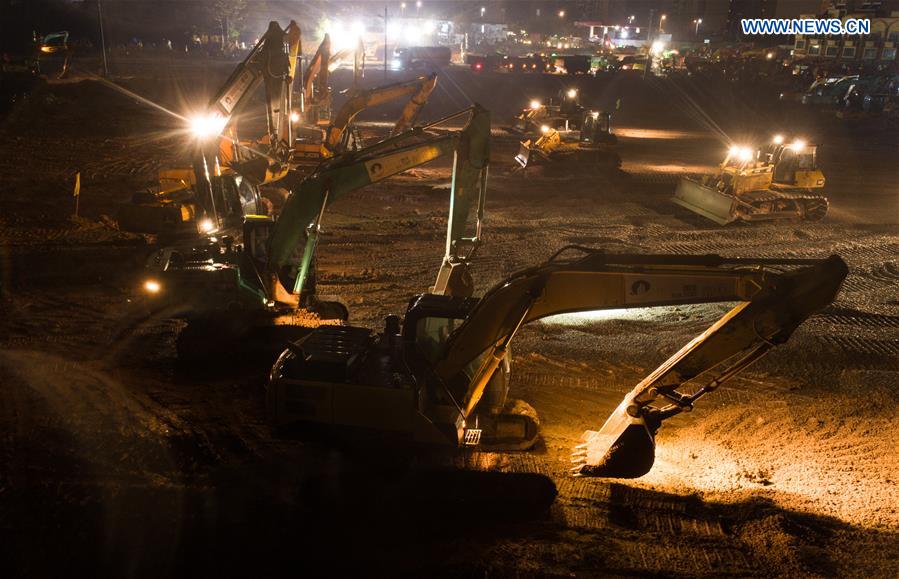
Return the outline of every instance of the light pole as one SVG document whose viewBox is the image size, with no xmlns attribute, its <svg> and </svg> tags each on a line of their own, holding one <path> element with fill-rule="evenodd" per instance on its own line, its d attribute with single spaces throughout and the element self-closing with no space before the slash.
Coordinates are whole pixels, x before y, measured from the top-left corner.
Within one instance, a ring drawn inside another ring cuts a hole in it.
<svg viewBox="0 0 899 579">
<path fill-rule="evenodd" d="M 420 9 L 422 5 L 422 4 L 421 0 L 417 0 L 416 3 L 416 17 L 420 17 Z"/>
<path fill-rule="evenodd" d="M 103 25 L 103 20 L 101 4 L 101 0 L 97 0 L 97 11 L 101 44 L 102 58 L 103 62 L 104 78 L 109 76 L 107 56 L 105 44 L 105 37 Z"/>
<path fill-rule="evenodd" d="M 401 4 L 401 17 L 403 17 L 404 19 L 405 14 L 406 4 L 407 3 L 403 2 Z"/>
<path fill-rule="evenodd" d="M 663 24 L 667 17 L 664 13 L 660 17 L 659 25 L 658 29 L 660 34 L 663 33 Z"/>
<path fill-rule="evenodd" d="M 480 16 L 483 20 L 484 17 L 486 8 L 483 5 L 480 9 Z"/>
<path fill-rule="evenodd" d="M 564 10 L 560 10 L 558 13 L 559 18 L 560 18 L 564 19 L 565 15 L 565 11 Z"/>
<path fill-rule="evenodd" d="M 694 20 L 695 28 L 695 34 L 698 38 L 698 34 L 699 28 L 702 23 L 702 20 L 703 19 L 699 18 Z"/>
</svg>

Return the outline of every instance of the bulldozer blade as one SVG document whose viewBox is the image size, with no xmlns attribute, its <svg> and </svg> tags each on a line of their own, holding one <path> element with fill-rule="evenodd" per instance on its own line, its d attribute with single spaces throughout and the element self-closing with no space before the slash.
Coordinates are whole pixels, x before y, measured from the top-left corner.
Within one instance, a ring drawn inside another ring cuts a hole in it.
<svg viewBox="0 0 899 579">
<path fill-rule="evenodd" d="M 587 431 L 582 435 L 583 443 L 576 448 L 572 455 L 573 473 L 579 476 L 593 476 L 615 478 L 636 478 L 648 473 L 654 463 L 655 449 L 654 433 L 643 418 L 632 416 L 627 412 L 632 403 L 629 395 L 605 422 L 599 431 Z"/>
<path fill-rule="evenodd" d="M 723 194 L 692 179 L 684 178 L 679 181 L 672 201 L 681 206 L 721 225 L 725 225 L 735 220 L 736 216 L 733 210 L 734 200 L 731 196 Z"/>
<path fill-rule="evenodd" d="M 530 141 L 521 142 L 519 151 L 515 158 L 515 159 L 519 164 L 522 168 L 527 168 L 530 161 L 531 153 L 530 145 Z"/>
</svg>

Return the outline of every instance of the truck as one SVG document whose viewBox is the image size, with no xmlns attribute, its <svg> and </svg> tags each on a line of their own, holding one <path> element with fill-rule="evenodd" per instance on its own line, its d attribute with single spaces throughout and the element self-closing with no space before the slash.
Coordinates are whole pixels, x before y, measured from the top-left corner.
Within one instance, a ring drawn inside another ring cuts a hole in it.
<svg viewBox="0 0 899 579">
<path fill-rule="evenodd" d="M 394 70 L 404 70 L 415 69 L 430 66 L 445 66 L 451 63 L 451 51 L 450 47 L 444 46 L 414 46 L 410 47 L 397 48 L 394 52 L 393 59 L 391 65 Z"/>
</svg>

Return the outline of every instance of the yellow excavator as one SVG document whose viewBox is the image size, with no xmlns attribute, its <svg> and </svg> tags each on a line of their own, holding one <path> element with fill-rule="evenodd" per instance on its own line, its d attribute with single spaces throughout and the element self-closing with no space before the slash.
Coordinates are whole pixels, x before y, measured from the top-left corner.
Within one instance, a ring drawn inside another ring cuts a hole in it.
<svg viewBox="0 0 899 579">
<path fill-rule="evenodd" d="M 244 61 L 237 67 L 203 111 L 187 119 L 195 150 L 192 166 L 160 170 L 156 187 L 135 194 L 131 203 L 121 208 L 117 219 L 123 229 L 148 233 L 207 234 L 239 227 L 245 215 L 264 213 L 264 206 L 258 187 L 283 177 L 288 168 L 293 140 L 291 88 L 300 50 L 301 31 L 292 20 L 284 30 L 274 21 Z M 241 141 L 238 131 L 238 119 L 260 84 L 265 88 L 266 135 L 255 141 Z"/>
<path fill-rule="evenodd" d="M 817 165 L 817 147 L 800 139 L 787 142 L 782 135 L 775 135 L 766 151 L 742 146 L 732 146 L 716 174 L 680 179 L 672 201 L 677 204 L 721 225 L 737 221 L 753 222 L 796 219 L 814 221 L 822 220 L 830 206 L 826 197 L 815 192 L 825 186 L 825 176 Z"/>
<path fill-rule="evenodd" d="M 418 295 L 411 300 L 403 318 L 388 316 L 383 332 L 376 334 L 367 328 L 350 326 L 321 327 L 289 345 L 275 363 L 267 389 L 267 405 L 275 427 L 299 425 L 323 427 L 336 435 L 362 432 L 368 441 L 379 434 L 387 441 L 499 450 L 531 448 L 540 436 L 536 411 L 522 401 L 509 400 L 510 346 L 522 325 L 556 314 L 623 308 L 639 308 L 715 302 L 737 302 L 730 311 L 642 380 L 622 401 L 598 431 L 587 431 L 573 458 L 575 474 L 618 477 L 639 477 L 649 471 L 654 461 L 655 434 L 664 420 L 693 409 L 695 403 L 784 341 L 807 318 L 832 302 L 849 270 L 837 255 L 822 260 L 729 258 L 713 255 L 680 255 L 610 254 L 595 249 L 572 246 L 564 248 L 548 261 L 508 276 L 479 299 L 433 294 Z"/>
<path fill-rule="evenodd" d="M 607 170 L 618 169 L 621 164 L 620 156 L 616 153 L 617 137 L 611 131 L 611 113 L 591 110 L 584 112 L 576 140 L 570 140 L 559 131 L 548 125 L 541 125 L 541 136 L 535 140 L 522 141 L 515 160 L 523 169 L 535 165 L 552 165 L 572 171 Z"/>
<path fill-rule="evenodd" d="M 362 90 L 356 90 L 334 117 L 325 131 L 320 150 L 320 157 L 329 158 L 348 150 L 361 147 L 355 132 L 349 129 L 356 116 L 363 110 L 405 97 L 411 97 L 391 131 L 390 135 L 397 135 L 411 128 L 416 118 L 427 102 L 437 83 L 437 74 L 433 74 L 408 81 Z"/>
</svg>

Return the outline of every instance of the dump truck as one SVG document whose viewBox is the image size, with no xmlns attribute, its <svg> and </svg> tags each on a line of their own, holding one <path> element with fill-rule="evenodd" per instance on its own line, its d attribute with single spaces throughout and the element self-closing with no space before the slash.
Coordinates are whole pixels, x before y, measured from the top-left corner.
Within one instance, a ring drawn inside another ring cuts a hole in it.
<svg viewBox="0 0 899 579">
<path fill-rule="evenodd" d="M 817 165 L 817 146 L 798 139 L 788 142 L 779 134 L 772 139 L 767 151 L 743 146 L 732 146 L 716 174 L 683 178 L 678 182 L 673 202 L 722 226 L 737 221 L 753 222 L 757 221 L 798 220 L 819 221 L 826 215 L 829 205 L 827 197 L 814 192 L 825 186 L 825 177 Z"/>
</svg>

